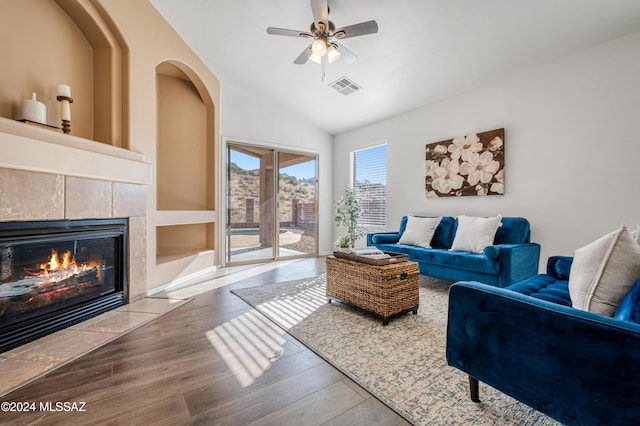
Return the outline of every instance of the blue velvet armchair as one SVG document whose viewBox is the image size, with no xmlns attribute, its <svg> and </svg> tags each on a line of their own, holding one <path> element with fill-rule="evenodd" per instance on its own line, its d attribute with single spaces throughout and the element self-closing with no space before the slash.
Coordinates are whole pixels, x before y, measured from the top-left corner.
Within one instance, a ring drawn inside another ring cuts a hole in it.
<svg viewBox="0 0 640 426">
<path fill-rule="evenodd" d="M 567 285 L 572 258 L 555 256 L 548 260 L 547 273 L 536 276 L 505 289 L 474 282 L 459 282 L 450 287 L 446 355 L 448 364 L 461 370 L 469 375 L 471 399 L 477 402 L 480 398 L 478 380 L 501 391 L 565 424 L 594 425 L 612 424 L 619 425 L 640 424 L 640 324 L 587 312 L 572 308 Z"/>
</svg>

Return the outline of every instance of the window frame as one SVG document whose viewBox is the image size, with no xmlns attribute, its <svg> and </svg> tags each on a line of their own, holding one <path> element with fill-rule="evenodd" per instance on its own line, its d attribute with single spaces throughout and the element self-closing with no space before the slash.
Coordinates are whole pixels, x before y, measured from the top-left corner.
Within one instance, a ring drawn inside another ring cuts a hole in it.
<svg viewBox="0 0 640 426">
<path fill-rule="evenodd" d="M 354 150 L 350 152 L 350 174 L 349 178 L 351 187 L 355 190 L 358 201 L 363 211 L 361 217 L 358 221 L 358 226 L 362 228 L 381 230 L 386 229 L 387 215 L 387 208 L 386 204 L 387 192 L 387 164 L 388 152 L 387 141 L 385 140 Z M 357 158 L 357 154 L 361 152 L 381 147 L 381 146 L 385 146 L 384 164 L 384 182 L 382 192 L 374 195 L 379 197 L 382 196 L 383 204 L 382 214 L 380 219 L 380 215 L 372 220 L 370 216 L 365 213 L 365 209 L 361 202 L 361 193 L 362 187 L 356 184 L 356 175 L 357 169 L 356 164 Z M 364 215 L 365 220 L 362 219 Z"/>
</svg>

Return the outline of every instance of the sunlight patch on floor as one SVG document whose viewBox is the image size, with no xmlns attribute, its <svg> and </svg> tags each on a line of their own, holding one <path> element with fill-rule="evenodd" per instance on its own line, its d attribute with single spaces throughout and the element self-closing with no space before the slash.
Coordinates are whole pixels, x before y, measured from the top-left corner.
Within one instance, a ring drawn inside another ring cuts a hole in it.
<svg viewBox="0 0 640 426">
<path fill-rule="evenodd" d="M 227 366 L 242 387 L 247 387 L 254 383 L 284 352 L 284 345 L 286 341 L 284 337 L 285 331 L 255 309 L 251 310 L 207 332 L 206 336 L 212 345 L 221 356 Z M 284 297 L 261 304 L 259 308 L 280 321 L 286 329 L 302 321 L 320 307 L 328 302 L 324 292 L 314 286 L 299 292 L 291 296 Z"/>
<path fill-rule="evenodd" d="M 221 325 L 205 333 L 212 345 L 221 356 L 229 369 L 242 387 L 248 387 L 268 369 L 274 361 L 281 357 L 284 352 L 283 345 L 287 340 L 282 336 L 286 333 L 254 309 Z"/>
<path fill-rule="evenodd" d="M 302 291 L 294 295 L 270 301 L 259 305 L 259 308 L 281 323 L 288 329 L 303 320 L 320 307 L 327 303 L 326 294 L 315 287 L 313 287 Z"/>
</svg>

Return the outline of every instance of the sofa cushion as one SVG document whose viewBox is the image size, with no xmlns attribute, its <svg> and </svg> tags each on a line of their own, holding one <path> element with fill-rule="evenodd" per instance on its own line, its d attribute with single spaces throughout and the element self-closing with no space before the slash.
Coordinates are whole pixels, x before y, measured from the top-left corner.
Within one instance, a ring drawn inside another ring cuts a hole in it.
<svg viewBox="0 0 640 426">
<path fill-rule="evenodd" d="M 462 215 L 458 217 L 458 224 L 451 250 L 478 253 L 482 253 L 484 248 L 493 244 L 497 230 L 501 225 L 501 216 L 491 217 L 474 217 Z"/>
<path fill-rule="evenodd" d="M 405 245 L 394 243 L 379 243 L 381 244 L 376 244 L 376 248 L 385 252 L 392 252 L 406 254 L 411 254 L 415 252 L 419 248 L 414 246 Z"/>
<path fill-rule="evenodd" d="M 530 224 L 525 218 L 517 217 L 510 217 L 504 218 L 501 219 L 502 225 L 496 232 L 494 243 L 495 245 L 502 244 L 511 244 L 526 243 L 530 242 Z"/>
<path fill-rule="evenodd" d="M 636 229 L 632 231 L 631 232 L 632 237 L 639 243 L 640 243 L 640 225 L 636 224 Z"/>
<path fill-rule="evenodd" d="M 435 248 L 443 248 L 447 249 L 450 248 L 453 241 L 453 229 L 455 221 L 454 217 L 448 216 L 444 216 L 441 220 L 439 225 L 435 233 L 431 242 L 431 246 Z"/>
<path fill-rule="evenodd" d="M 381 244 L 376 247 L 382 251 L 401 253 L 409 255 L 409 260 L 426 264 L 436 264 L 439 266 L 449 266 L 453 269 L 458 269 L 476 272 L 483 274 L 497 275 L 499 273 L 500 263 L 496 261 L 489 259 L 485 255 L 466 252 L 449 251 L 448 249 L 424 249 L 419 247 L 400 244 Z"/>
<path fill-rule="evenodd" d="M 569 280 L 569 289 L 573 307 L 584 310 L 608 316 L 613 316 L 619 304 L 640 276 L 640 246 L 623 224 L 619 229 L 598 239 L 584 247 L 576 250 L 571 269 Z"/>
<path fill-rule="evenodd" d="M 507 289 L 539 299 L 566 306 L 572 305 L 569 293 L 568 284 L 568 280 L 562 280 L 546 274 L 540 274 L 519 283 L 511 285 Z"/>
<path fill-rule="evenodd" d="M 632 322 L 640 324 L 640 280 L 638 280 L 620 303 L 615 313 L 614 318 Z"/>
<path fill-rule="evenodd" d="M 434 235 L 436 229 L 443 217 L 419 217 L 408 215 L 405 229 L 398 242 L 400 244 L 404 244 L 418 246 L 426 248 L 431 248 L 431 241 Z"/>
<path fill-rule="evenodd" d="M 446 249 L 431 249 L 429 250 L 416 250 L 408 253 L 411 259 L 415 261 L 430 264 L 436 264 L 440 266 L 449 266 L 456 269 L 478 272 L 478 273 L 495 275 L 499 273 L 499 263 L 484 256 L 486 255 L 467 252 L 455 251 L 450 251 Z"/>
<path fill-rule="evenodd" d="M 438 248 L 450 248 L 453 240 L 453 231 L 455 220 L 452 216 L 443 216 L 435 232 L 431 241 L 431 247 Z M 399 231 L 401 237 L 406 228 L 408 217 L 404 216 L 401 221 Z"/>
</svg>

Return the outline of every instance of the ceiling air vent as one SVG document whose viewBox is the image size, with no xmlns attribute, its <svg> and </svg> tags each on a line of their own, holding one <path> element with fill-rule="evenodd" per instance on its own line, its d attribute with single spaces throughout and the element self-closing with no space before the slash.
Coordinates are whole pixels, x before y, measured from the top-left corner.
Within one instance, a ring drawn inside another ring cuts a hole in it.
<svg viewBox="0 0 640 426">
<path fill-rule="evenodd" d="M 344 95 L 348 95 L 354 93 L 362 88 L 348 78 L 343 76 L 334 82 L 328 85 Z"/>
</svg>

